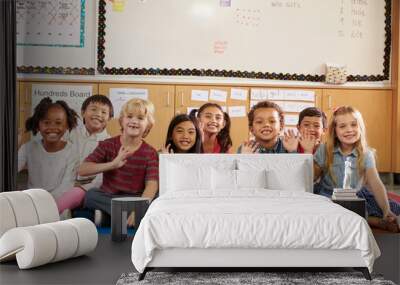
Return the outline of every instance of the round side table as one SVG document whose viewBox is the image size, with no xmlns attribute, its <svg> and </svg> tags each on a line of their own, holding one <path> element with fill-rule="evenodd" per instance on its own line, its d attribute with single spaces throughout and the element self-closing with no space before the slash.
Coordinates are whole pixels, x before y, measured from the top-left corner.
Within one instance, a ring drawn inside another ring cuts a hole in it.
<svg viewBox="0 0 400 285">
<path fill-rule="evenodd" d="M 120 197 L 118 198 L 113 198 L 111 204 L 111 235 L 112 241 L 122 241 L 126 239 L 127 235 L 127 219 L 130 213 L 133 211 L 135 212 L 135 225 L 136 231 L 139 226 L 141 220 L 144 216 L 149 206 L 150 202 L 150 198 L 138 197 Z"/>
</svg>

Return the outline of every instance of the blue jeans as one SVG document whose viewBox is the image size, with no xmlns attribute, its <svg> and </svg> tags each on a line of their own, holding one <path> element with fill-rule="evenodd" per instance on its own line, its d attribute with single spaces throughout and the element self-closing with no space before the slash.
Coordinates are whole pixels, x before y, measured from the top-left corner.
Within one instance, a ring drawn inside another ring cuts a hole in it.
<svg viewBox="0 0 400 285">
<path fill-rule="evenodd" d="M 366 200 L 366 205 L 368 216 L 380 217 L 381 218 L 383 217 L 383 213 L 376 201 L 373 194 L 365 187 L 364 187 L 359 191 L 357 192 L 357 196 Z M 396 216 L 400 215 L 400 204 L 397 202 L 390 199 L 389 198 L 389 203 L 390 209 Z"/>
<path fill-rule="evenodd" d="M 111 202 L 112 198 L 123 197 L 133 197 L 140 196 L 142 195 L 126 194 L 110 194 L 105 192 L 98 188 L 91 188 L 86 194 L 84 204 L 85 207 L 89 209 L 96 210 L 96 209 L 101 210 L 105 212 L 109 215 L 111 215 Z"/>
</svg>

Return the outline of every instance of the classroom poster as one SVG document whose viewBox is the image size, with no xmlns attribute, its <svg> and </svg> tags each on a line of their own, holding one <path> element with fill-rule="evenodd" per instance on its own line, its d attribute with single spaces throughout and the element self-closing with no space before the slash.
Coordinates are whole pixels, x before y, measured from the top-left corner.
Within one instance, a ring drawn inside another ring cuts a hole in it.
<svg viewBox="0 0 400 285">
<path fill-rule="evenodd" d="M 16 17 L 17 29 L 16 33 L 17 39 L 17 45 L 34 46 L 80 47 L 84 47 L 85 13 L 85 0 L 63 0 L 41 1 L 36 1 L 16 0 Z"/>
<path fill-rule="evenodd" d="M 32 114 L 34 109 L 41 100 L 46 97 L 50 97 L 54 102 L 58 100 L 62 100 L 66 102 L 68 106 L 75 110 L 80 116 L 81 112 L 81 107 L 86 98 L 92 95 L 92 85 L 60 85 L 38 84 L 32 84 Z"/>
<path fill-rule="evenodd" d="M 135 88 L 110 88 L 109 93 L 109 97 L 114 109 L 114 112 L 118 117 L 120 113 L 122 108 L 122 107 L 125 103 L 131 99 L 137 98 L 140 99 L 144 100 L 148 100 L 149 93 L 147 89 Z"/>
</svg>

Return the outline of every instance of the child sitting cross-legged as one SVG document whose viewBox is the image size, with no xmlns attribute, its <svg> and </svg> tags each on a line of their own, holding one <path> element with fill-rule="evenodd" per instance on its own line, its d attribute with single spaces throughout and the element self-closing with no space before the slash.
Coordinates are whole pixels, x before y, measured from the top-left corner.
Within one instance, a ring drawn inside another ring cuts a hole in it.
<svg viewBox="0 0 400 285">
<path fill-rule="evenodd" d="M 18 151 L 18 172 L 26 168 L 28 171 L 28 188 L 43 188 L 50 192 L 56 201 L 67 191 L 73 187 L 78 163 L 78 157 L 76 149 L 72 143 L 64 141 L 63 138 L 68 129 L 70 131 L 76 127 L 78 115 L 74 110 L 69 107 L 67 103 L 61 100 L 54 102 L 48 97 L 42 99 L 35 108 L 32 116 L 27 119 L 26 124 L 26 130 L 31 131 L 33 135 L 41 134 L 39 136 L 33 137 L 30 141 L 22 145 Z"/>
<path fill-rule="evenodd" d="M 148 134 L 154 123 L 154 107 L 151 102 L 139 99 L 131 99 L 123 105 L 119 120 L 122 132 L 120 136 L 113 137 L 100 142 L 98 146 L 85 160 L 80 166 L 78 171 L 79 175 L 85 176 L 103 173 L 103 181 L 101 187 L 91 189 L 87 192 L 85 202 L 86 207 L 93 210 L 98 209 L 103 211 L 111 216 L 111 198 L 120 197 L 139 196 L 153 199 L 158 191 L 158 156 L 156 150 L 142 139 Z M 129 215 L 128 225 L 132 226 L 134 222 L 133 215 Z"/>
<path fill-rule="evenodd" d="M 284 117 L 282 109 L 276 103 L 269 101 L 261 101 L 252 107 L 248 115 L 248 120 L 249 128 L 255 139 L 250 141 L 245 142 L 238 148 L 238 153 L 281 153 L 296 152 L 298 145 L 298 139 L 294 131 L 292 130 L 285 132 L 283 140 L 280 136 L 283 130 L 284 124 Z"/>
<path fill-rule="evenodd" d="M 326 144 L 321 144 L 314 155 L 314 180 L 321 179 L 314 186 L 314 193 L 329 197 L 331 197 L 333 192 L 333 188 L 343 188 L 344 181 L 345 164 L 346 160 L 350 162 L 351 172 L 349 183 L 351 188 L 358 189 L 357 196 L 366 200 L 366 206 L 368 214 L 368 221 L 370 225 L 394 232 L 400 232 L 400 226 L 396 220 L 396 216 L 400 215 L 400 204 L 388 198 L 385 187 L 380 179 L 375 163 L 374 153 L 367 145 L 365 126 L 360 112 L 350 106 L 342 106 L 334 111 L 328 126 L 328 131 Z"/>
</svg>

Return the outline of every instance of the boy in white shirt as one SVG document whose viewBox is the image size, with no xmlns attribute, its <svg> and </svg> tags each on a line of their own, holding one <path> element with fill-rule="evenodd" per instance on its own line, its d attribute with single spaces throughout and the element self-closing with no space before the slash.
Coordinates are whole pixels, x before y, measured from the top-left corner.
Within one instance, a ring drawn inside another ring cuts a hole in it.
<svg viewBox="0 0 400 285">
<path fill-rule="evenodd" d="M 106 130 L 106 126 L 108 122 L 113 116 L 113 107 L 111 101 L 105 95 L 94 95 L 87 98 L 82 104 L 81 113 L 83 121 L 83 126 L 74 130 L 70 133 L 69 140 L 78 148 L 80 164 L 84 161 L 87 156 L 97 147 L 98 143 L 110 137 Z M 99 187 L 102 183 L 102 174 L 91 176 L 81 176 L 77 175 L 75 183 L 75 187 L 63 194 L 57 201 L 57 205 L 60 213 L 79 207 L 82 203 L 88 190 L 95 187 Z"/>
</svg>

